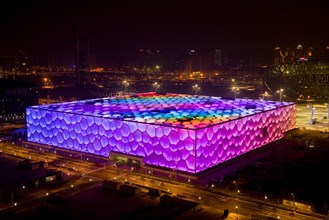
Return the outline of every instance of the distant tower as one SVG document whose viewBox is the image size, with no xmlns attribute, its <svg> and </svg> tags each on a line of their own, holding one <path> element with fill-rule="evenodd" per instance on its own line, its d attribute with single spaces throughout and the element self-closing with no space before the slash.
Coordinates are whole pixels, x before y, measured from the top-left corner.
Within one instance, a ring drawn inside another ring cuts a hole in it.
<svg viewBox="0 0 329 220">
<path fill-rule="evenodd" d="M 274 65 L 278 65 L 281 64 L 281 56 L 282 52 L 280 48 L 279 47 L 275 47 L 274 52 Z"/>
<path fill-rule="evenodd" d="M 222 50 L 220 49 L 215 49 L 214 56 L 214 60 L 215 66 L 216 68 L 221 67 L 222 67 L 223 61 L 222 59 L 223 55 Z"/>
<path fill-rule="evenodd" d="M 90 72 L 89 45 L 89 38 L 87 34 L 86 28 L 82 26 L 78 26 L 76 29 L 75 48 L 75 52 L 76 58 L 75 62 L 76 82 L 78 84 L 89 84 L 90 82 Z"/>
<path fill-rule="evenodd" d="M 303 48 L 301 44 L 299 44 L 296 49 L 295 58 L 297 62 L 300 58 L 304 57 L 302 58 L 306 58 L 304 56 L 304 52 Z"/>
</svg>

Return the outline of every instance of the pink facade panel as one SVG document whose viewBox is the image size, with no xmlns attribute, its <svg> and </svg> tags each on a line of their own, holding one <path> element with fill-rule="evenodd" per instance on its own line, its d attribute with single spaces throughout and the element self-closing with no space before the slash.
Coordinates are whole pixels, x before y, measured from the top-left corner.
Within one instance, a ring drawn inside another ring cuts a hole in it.
<svg viewBox="0 0 329 220">
<path fill-rule="evenodd" d="M 295 128 L 296 126 L 295 120 L 296 112 L 295 105 L 290 105 L 269 111 L 256 114 L 252 116 L 244 117 L 221 124 L 198 130 L 197 129 L 196 146 L 196 173 L 204 170 L 208 168 L 226 161 L 248 152 L 254 150 L 267 144 L 282 138 L 286 132 Z"/>
</svg>

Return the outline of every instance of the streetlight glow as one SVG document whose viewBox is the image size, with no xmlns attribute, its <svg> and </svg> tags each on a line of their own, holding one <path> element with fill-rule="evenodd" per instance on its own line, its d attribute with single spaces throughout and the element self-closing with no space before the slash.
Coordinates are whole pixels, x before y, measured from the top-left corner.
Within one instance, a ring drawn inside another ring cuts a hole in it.
<svg viewBox="0 0 329 220">
<path fill-rule="evenodd" d="M 43 78 L 44 84 L 44 88 L 46 88 L 48 83 L 48 78 L 44 77 L 46 78 Z"/>
<path fill-rule="evenodd" d="M 124 92 L 126 92 L 129 85 L 129 82 L 126 80 L 123 81 L 124 88 Z"/>
<path fill-rule="evenodd" d="M 279 93 L 280 98 L 280 102 L 282 102 L 283 92 L 284 91 L 281 87 L 281 89 L 276 91 L 278 93 Z"/>
<path fill-rule="evenodd" d="M 196 84 L 192 86 L 193 90 L 195 91 L 195 95 L 197 95 L 198 91 L 200 91 L 201 88 L 200 88 L 198 84 Z"/>
<path fill-rule="evenodd" d="M 157 92 L 160 87 L 160 84 L 158 82 L 154 82 L 153 85 L 154 89 L 155 87 L 155 92 Z"/>
<path fill-rule="evenodd" d="M 236 208 L 236 219 L 238 220 L 238 206 L 234 207 Z"/>
<path fill-rule="evenodd" d="M 291 193 L 291 195 L 293 199 L 293 205 L 295 205 L 295 200 L 294 193 Z"/>
<path fill-rule="evenodd" d="M 237 87 L 232 87 L 232 91 L 234 92 L 234 98 L 236 98 L 239 91 L 239 88 Z"/>
</svg>

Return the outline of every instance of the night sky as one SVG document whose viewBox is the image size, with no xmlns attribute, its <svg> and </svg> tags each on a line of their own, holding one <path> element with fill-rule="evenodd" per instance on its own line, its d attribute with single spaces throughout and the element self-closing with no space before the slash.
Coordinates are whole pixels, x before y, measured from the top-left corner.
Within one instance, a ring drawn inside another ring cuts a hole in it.
<svg viewBox="0 0 329 220">
<path fill-rule="evenodd" d="M 298 1 L 253 1 L 249 0 L 211 1 L 204 0 L 200 1 L 128 1 L 124 0 L 116 1 L 97 1 L 93 0 L 88 3 L 68 1 L 47 1 L 40 3 L 33 1 L 2 1 L 0 12 L 1 35 L 0 40 L 0 54 L 20 49 L 31 53 L 43 55 L 51 51 L 70 51 L 74 46 L 74 34 L 77 26 L 84 26 L 89 34 L 91 50 L 96 51 L 126 50 L 144 48 L 150 48 L 163 50 L 217 48 L 222 48 L 231 50 L 248 51 L 270 50 L 276 46 L 296 46 L 300 44 L 317 48 L 326 46 L 329 42 L 329 8 L 326 0 Z"/>
</svg>

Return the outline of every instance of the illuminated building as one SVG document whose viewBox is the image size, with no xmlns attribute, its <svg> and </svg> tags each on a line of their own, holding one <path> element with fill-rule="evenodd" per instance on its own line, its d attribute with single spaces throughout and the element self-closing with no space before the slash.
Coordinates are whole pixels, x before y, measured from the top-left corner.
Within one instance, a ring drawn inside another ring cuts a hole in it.
<svg viewBox="0 0 329 220">
<path fill-rule="evenodd" d="M 27 107 L 27 123 L 28 141 L 109 157 L 111 152 L 116 152 L 144 158 L 142 163 L 192 173 L 196 173 L 253 150 L 279 139 L 283 137 L 285 132 L 295 128 L 295 103 L 279 102 L 261 100 L 237 99 L 179 94 L 162 94 L 153 92 L 126 96 L 106 98 Z"/>
<path fill-rule="evenodd" d="M 300 62 L 312 60 L 313 54 L 313 47 L 309 47 L 306 51 L 300 43 L 296 48 L 297 49 L 292 49 L 288 47 L 285 49 L 280 49 L 280 47 L 275 47 L 274 52 L 274 65 L 290 64 L 294 64 L 296 62 Z"/>
</svg>

